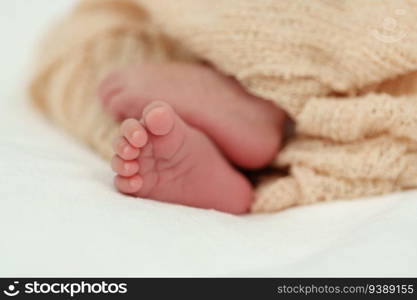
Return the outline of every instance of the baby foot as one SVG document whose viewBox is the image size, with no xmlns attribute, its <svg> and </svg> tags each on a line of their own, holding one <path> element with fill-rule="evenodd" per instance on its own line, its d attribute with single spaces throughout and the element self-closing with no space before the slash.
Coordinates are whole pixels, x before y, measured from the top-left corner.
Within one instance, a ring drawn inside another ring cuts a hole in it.
<svg viewBox="0 0 417 300">
<path fill-rule="evenodd" d="M 140 118 L 144 107 L 154 100 L 164 100 L 171 105 L 186 123 L 200 130 L 214 141 L 228 159 L 240 167 L 251 169 L 263 167 L 275 157 L 279 149 L 282 137 L 284 113 L 270 102 L 260 99 L 245 92 L 236 81 L 208 67 L 196 64 L 174 63 L 170 64 L 144 64 L 111 74 L 100 84 L 99 95 L 105 110 L 117 120 L 121 121 L 127 118 Z"/>
<path fill-rule="evenodd" d="M 248 211 L 252 201 L 253 196 L 250 184 L 241 174 L 232 168 L 209 139 L 201 132 L 187 125 L 176 113 L 171 106 L 163 102 L 155 101 L 145 107 L 141 120 L 128 119 L 123 122 L 120 129 L 121 135 L 113 144 L 116 153 L 112 161 L 112 169 L 118 174 L 115 178 L 115 185 L 119 191 L 139 197 L 203 208 L 212 209 L 235 214 L 241 214 Z"/>
</svg>

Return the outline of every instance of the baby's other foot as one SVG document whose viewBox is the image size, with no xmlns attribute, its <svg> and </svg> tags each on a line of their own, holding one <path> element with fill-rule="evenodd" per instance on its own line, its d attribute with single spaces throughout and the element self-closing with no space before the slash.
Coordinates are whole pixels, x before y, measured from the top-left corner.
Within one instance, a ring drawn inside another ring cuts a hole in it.
<svg viewBox="0 0 417 300">
<path fill-rule="evenodd" d="M 227 162 L 210 140 L 201 132 L 187 125 L 176 113 L 171 106 L 163 102 L 155 101 L 145 107 L 141 120 L 128 119 L 123 122 L 120 129 L 121 135 L 115 142 L 113 146 L 116 153 L 112 161 L 112 168 L 118 174 L 115 178 L 115 185 L 119 191 L 140 197 L 197 207 L 217 210 L 235 214 L 247 213 L 253 199 L 252 189 L 249 182 Z"/>
<path fill-rule="evenodd" d="M 232 162 L 242 168 L 255 169 L 263 167 L 269 163 L 276 155 L 281 144 L 283 125 L 285 114 L 272 103 L 248 94 L 236 81 L 210 68 L 198 64 L 172 63 L 170 64 L 143 64 L 120 71 L 111 73 L 100 85 L 98 93 L 105 111 L 117 121 L 121 121 L 130 118 L 140 118 L 144 107 L 154 100 L 163 100 L 170 104 L 185 122 L 207 135 L 221 150 L 224 155 Z"/>
</svg>

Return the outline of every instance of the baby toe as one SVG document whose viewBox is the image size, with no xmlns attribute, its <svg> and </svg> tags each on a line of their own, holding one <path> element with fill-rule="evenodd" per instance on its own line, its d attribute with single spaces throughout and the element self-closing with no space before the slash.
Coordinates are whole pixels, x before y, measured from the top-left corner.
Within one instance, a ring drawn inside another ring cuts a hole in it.
<svg viewBox="0 0 417 300">
<path fill-rule="evenodd" d="M 140 149 L 136 148 L 129 144 L 129 142 L 123 137 L 118 137 L 114 140 L 113 145 L 113 149 L 118 156 L 125 160 L 132 160 L 138 158 L 140 153 Z"/>
<path fill-rule="evenodd" d="M 139 166 L 137 161 L 126 161 L 117 156 L 118 155 L 114 156 L 111 162 L 111 164 L 112 170 L 122 176 L 127 177 L 132 176 L 138 173 L 139 169 Z"/>
<path fill-rule="evenodd" d="M 147 128 L 155 135 L 165 135 L 169 133 L 173 129 L 175 120 L 175 115 L 173 110 L 168 104 L 164 103 L 156 103 L 158 104 L 151 103 L 144 111 L 144 115 L 143 117 Z"/>
<path fill-rule="evenodd" d="M 123 89 L 122 79 L 121 72 L 114 72 L 110 74 L 103 80 L 102 80 L 98 87 L 97 93 L 99 98 L 101 99 L 104 105 L 106 105 L 112 98 L 120 93 Z"/>
<path fill-rule="evenodd" d="M 122 124 L 120 129 L 121 133 L 132 146 L 138 148 L 145 146 L 148 140 L 148 135 L 145 129 L 140 123 L 138 120 L 134 119 L 126 119 Z"/>
<path fill-rule="evenodd" d="M 114 183 L 116 187 L 120 192 L 128 194 L 132 194 L 138 192 L 141 188 L 143 184 L 143 182 L 142 178 L 138 175 L 128 178 L 119 175 L 115 177 L 114 182 Z"/>
</svg>

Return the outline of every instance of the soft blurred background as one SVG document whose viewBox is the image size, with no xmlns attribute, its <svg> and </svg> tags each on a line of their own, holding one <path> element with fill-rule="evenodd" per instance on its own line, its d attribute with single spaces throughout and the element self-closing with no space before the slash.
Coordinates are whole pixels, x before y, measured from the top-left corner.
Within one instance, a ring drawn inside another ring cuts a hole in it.
<svg viewBox="0 0 417 300">
<path fill-rule="evenodd" d="M 41 34 L 51 22 L 67 11 L 73 2 L 66 0 L 1 0 L 0 5 L 0 253 L 0 276 L 248 276 L 417 276 L 417 193 L 413 191 L 374 198 L 320 204 L 293 209 L 276 214 L 241 217 L 125 197 L 116 193 L 111 186 L 111 172 L 105 163 L 39 116 L 30 105 L 25 94 L 25 88 L 30 72 L 30 59 Z"/>
<path fill-rule="evenodd" d="M 64 0 L 48 1 L 41 1 L 31 0 L 27 1 L 21 0 L 8 1 L 4 0 L 0 2 L 0 19 L 1 25 L 0 29 L 1 39 L 0 43 L 1 47 L 0 63 L 2 67 L 1 78 L 1 97 L 0 101 L 5 101 L 6 97 L 16 92 L 16 88 L 20 89 L 22 86 L 22 79 L 28 78 L 28 72 L 27 68 L 30 61 L 30 56 L 33 55 L 34 46 L 37 42 L 40 36 L 50 23 L 52 18 L 57 18 L 60 14 L 64 14 L 72 5 L 73 1 Z"/>
</svg>

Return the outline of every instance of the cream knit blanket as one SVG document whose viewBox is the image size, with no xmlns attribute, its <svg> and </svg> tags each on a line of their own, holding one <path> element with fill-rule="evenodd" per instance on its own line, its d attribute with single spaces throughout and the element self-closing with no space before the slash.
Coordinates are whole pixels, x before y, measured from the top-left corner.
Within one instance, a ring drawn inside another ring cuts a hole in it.
<svg viewBox="0 0 417 300">
<path fill-rule="evenodd" d="M 296 134 L 272 164 L 277 167 L 289 167 L 289 176 L 265 176 L 256 190 L 257 198 L 252 208 L 253 212 L 277 211 L 294 205 L 380 194 L 417 187 L 417 30 L 416 24 L 417 4 L 412 1 L 383 0 L 214 0 L 83 0 L 76 9 L 51 31 L 43 43 L 31 89 L 33 100 L 48 117 L 108 159 L 111 155 L 110 142 L 118 127 L 102 111 L 94 93 L 98 83 L 109 71 L 142 61 L 207 60 L 222 72 L 235 76 L 248 91 L 266 99 L 270 99 L 287 111 L 296 124 Z"/>
</svg>

